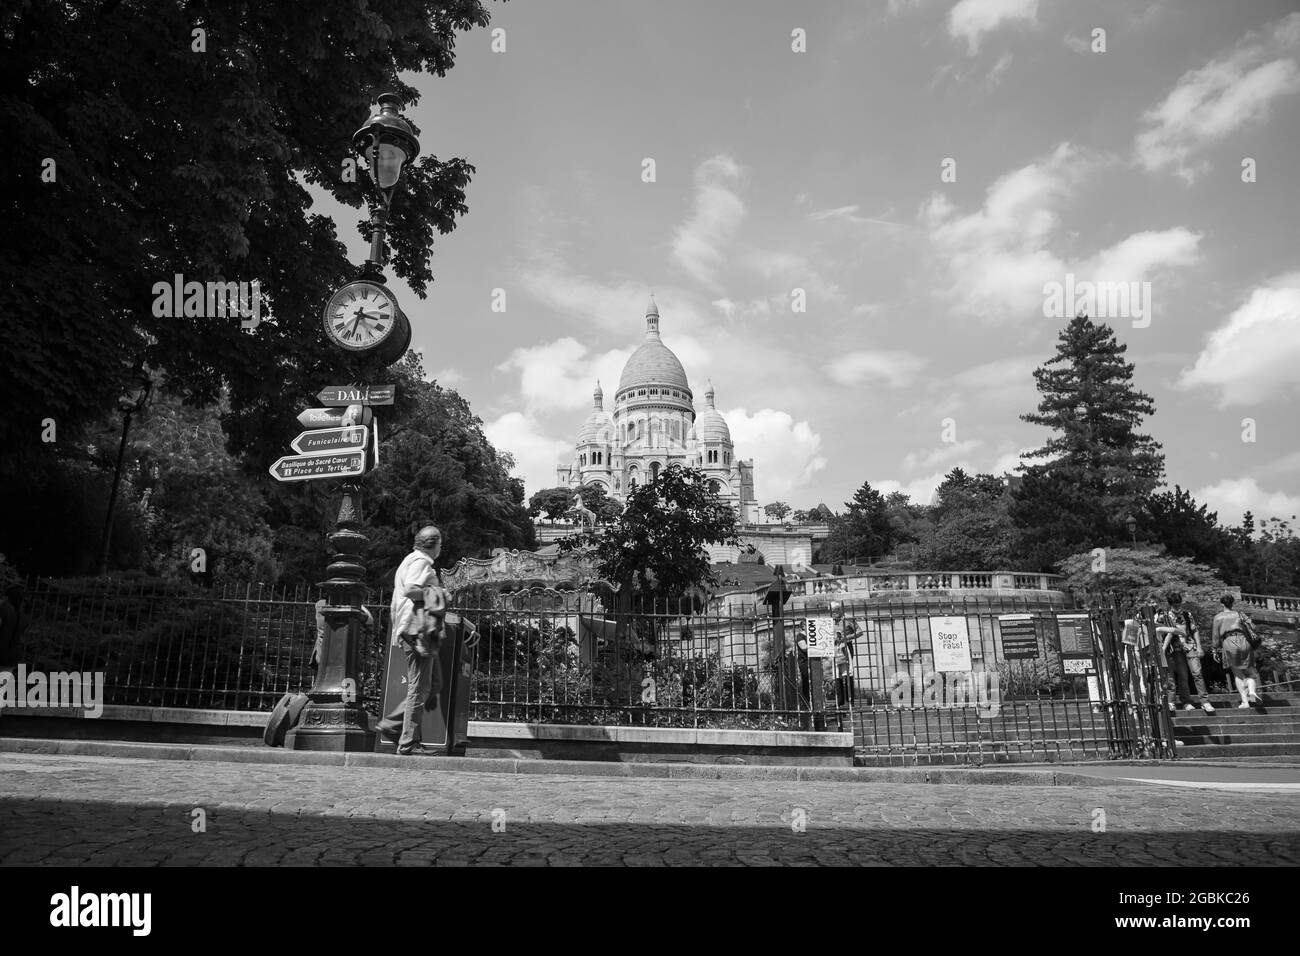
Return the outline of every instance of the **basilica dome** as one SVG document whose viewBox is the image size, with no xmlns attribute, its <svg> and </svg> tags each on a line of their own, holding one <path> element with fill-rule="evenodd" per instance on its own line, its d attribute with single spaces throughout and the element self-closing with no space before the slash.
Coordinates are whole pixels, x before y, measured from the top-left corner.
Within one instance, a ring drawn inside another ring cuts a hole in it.
<svg viewBox="0 0 1300 956">
<path fill-rule="evenodd" d="M 647 329 L 645 339 L 628 360 L 622 372 L 618 387 L 620 393 L 626 389 L 646 385 L 666 385 L 689 391 L 687 376 L 679 359 L 661 340 L 658 327 L 659 313 L 652 295 L 646 311 Z"/>
<path fill-rule="evenodd" d="M 593 409 L 581 427 L 578 436 L 578 444 L 599 443 L 610 443 L 614 428 L 612 420 L 608 414 L 603 409 L 603 392 L 598 381 L 593 396 Z"/>
<path fill-rule="evenodd" d="M 702 442 L 721 442 L 728 443 L 732 441 L 729 429 L 724 417 L 715 408 L 715 394 L 711 382 L 705 394 L 706 409 L 696 417 L 692 433 Z"/>
</svg>

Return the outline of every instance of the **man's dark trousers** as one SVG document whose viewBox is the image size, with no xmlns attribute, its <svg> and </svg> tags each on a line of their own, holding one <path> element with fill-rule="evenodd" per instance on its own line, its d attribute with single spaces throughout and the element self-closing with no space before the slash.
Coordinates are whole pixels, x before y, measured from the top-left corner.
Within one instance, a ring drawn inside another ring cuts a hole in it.
<svg viewBox="0 0 1300 956">
<path fill-rule="evenodd" d="M 407 662 L 407 694 L 403 704 L 377 724 L 380 735 L 390 739 L 400 733 L 397 748 L 399 753 L 408 752 L 421 743 L 421 724 L 426 702 L 441 689 L 442 677 L 438 651 L 439 639 L 421 635 L 413 640 L 403 639 L 402 646 Z"/>
</svg>

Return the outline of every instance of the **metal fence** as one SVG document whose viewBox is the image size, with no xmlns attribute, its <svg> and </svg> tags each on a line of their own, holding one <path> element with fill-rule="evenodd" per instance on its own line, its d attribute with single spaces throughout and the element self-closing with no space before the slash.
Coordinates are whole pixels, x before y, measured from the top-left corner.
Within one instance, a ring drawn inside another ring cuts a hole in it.
<svg viewBox="0 0 1300 956">
<path fill-rule="evenodd" d="M 209 590 L 154 580 L 106 579 L 36 580 L 29 583 L 23 597 L 22 657 L 29 670 L 103 672 L 106 704 L 234 710 L 271 710 L 284 693 L 309 689 L 314 678 L 310 662 L 316 634 L 315 603 L 321 596 L 318 588 L 279 589 L 257 584 L 228 585 Z M 364 631 L 361 683 L 363 700 L 377 711 L 387 613 L 386 595 L 379 594 L 377 603 L 367 605 L 375 624 Z"/>
<path fill-rule="evenodd" d="M 457 610 L 475 623 L 481 637 L 474 650 L 470 719 L 617 725 L 767 729 L 812 727 L 813 697 L 807 662 L 799 660 L 792 638 L 784 651 L 774 648 L 770 620 L 655 607 L 620 613 L 605 611 L 593 595 L 577 593 L 554 607 L 462 607 Z M 849 718 L 832 704 L 827 718 L 837 726 Z"/>
<path fill-rule="evenodd" d="M 847 642 L 848 653 L 820 661 L 802 654 L 796 645 L 810 615 L 826 616 L 827 609 L 784 610 L 780 617 L 713 613 L 694 607 L 606 610 L 592 594 L 550 591 L 547 597 L 455 607 L 481 634 L 471 657 L 470 719 L 672 727 L 777 729 L 822 727 L 853 729 L 860 754 L 902 761 L 1160 755 L 1172 754 L 1159 660 L 1122 641 L 1123 623 L 1113 611 L 1094 610 L 1087 619 L 1098 647 L 1086 673 L 1068 674 L 1060 656 L 1057 611 L 1028 597 L 990 600 L 937 595 L 931 600 L 845 599 L 836 629 Z M 210 591 L 153 580 L 33 581 L 24 599 L 24 659 L 30 669 L 104 672 L 107 704 L 269 711 L 284 693 L 309 689 L 318 589 L 238 585 Z M 372 714 L 378 709 L 388 626 L 386 592 L 367 605 L 374 622 L 363 630 L 359 697 Z M 970 668 L 958 673 L 936 666 L 932 618 L 961 618 L 969 638 Z M 1016 653 L 1008 655 L 1003 633 L 1006 615 L 1020 615 Z"/>
</svg>

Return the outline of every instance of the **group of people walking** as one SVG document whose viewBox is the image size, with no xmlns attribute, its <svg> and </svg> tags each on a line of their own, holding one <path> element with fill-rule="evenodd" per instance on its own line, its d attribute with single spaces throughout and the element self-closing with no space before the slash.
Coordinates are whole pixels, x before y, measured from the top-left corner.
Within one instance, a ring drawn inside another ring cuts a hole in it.
<svg viewBox="0 0 1300 956">
<path fill-rule="evenodd" d="M 1199 705 L 1206 713 L 1214 713 L 1203 672 L 1204 648 L 1195 618 L 1183 605 L 1182 594 L 1171 591 L 1166 597 L 1167 608 L 1156 615 L 1156 637 L 1168 666 L 1166 681 L 1171 710 L 1176 708 L 1174 698 L 1186 710 L 1193 710 Z M 1262 702 L 1259 694 L 1260 676 L 1254 659 L 1260 640 L 1249 617 L 1235 608 L 1235 597 L 1225 594 L 1220 600 L 1222 608 L 1213 619 L 1210 640 L 1212 657 L 1232 676 L 1241 699 L 1240 710 Z"/>
</svg>

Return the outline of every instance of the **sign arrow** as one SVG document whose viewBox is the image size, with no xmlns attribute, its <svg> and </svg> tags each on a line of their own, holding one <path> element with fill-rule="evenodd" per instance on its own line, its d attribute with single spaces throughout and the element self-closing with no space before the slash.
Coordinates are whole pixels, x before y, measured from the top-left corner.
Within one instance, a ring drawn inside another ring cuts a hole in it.
<svg viewBox="0 0 1300 956">
<path fill-rule="evenodd" d="M 348 417 L 349 408 L 334 407 L 330 408 L 309 408 L 304 410 L 297 416 L 297 420 L 302 427 L 308 429 L 316 429 L 337 428 L 352 425 L 368 425 L 374 416 L 369 408 L 354 403 L 357 413 Z"/>
<path fill-rule="evenodd" d="M 285 456 L 278 459 L 269 469 L 270 474 L 279 481 L 285 482 L 307 480 L 322 478 L 337 478 L 361 476 L 365 471 L 365 451 L 353 451 L 342 453 L 328 453 L 309 455 Z"/>
<path fill-rule="evenodd" d="M 368 406 L 389 405 L 394 404 L 395 386 L 391 385 L 358 386 L 328 386 L 317 393 L 317 398 L 323 405 L 333 407 L 357 404 Z"/>
<path fill-rule="evenodd" d="M 292 440 L 291 446 L 297 453 L 306 454 L 329 452 L 341 452 L 366 449 L 369 437 L 369 429 L 364 426 L 348 426 L 344 427 L 305 431 Z"/>
</svg>

